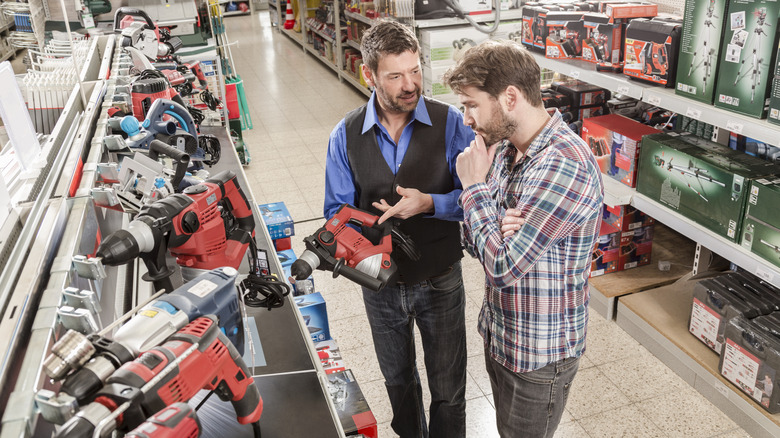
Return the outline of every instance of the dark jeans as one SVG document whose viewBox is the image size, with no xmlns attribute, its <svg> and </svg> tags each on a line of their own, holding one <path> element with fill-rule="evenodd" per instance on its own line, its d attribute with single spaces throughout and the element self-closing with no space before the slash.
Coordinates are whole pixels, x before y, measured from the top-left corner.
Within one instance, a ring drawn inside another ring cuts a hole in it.
<svg viewBox="0 0 780 438">
<path fill-rule="evenodd" d="M 433 437 L 459 438 L 465 436 L 465 395 L 466 373 L 465 314 L 465 294 L 459 261 L 450 272 L 418 284 L 389 286 L 377 292 L 364 288 L 363 293 L 366 310 L 371 327 L 375 349 L 393 411 L 392 429 L 402 438 Z M 423 347 L 425 365 L 431 394 L 430 425 L 426 425 L 420 380 L 416 364 L 414 333 L 415 322 L 419 330 Z"/>
<path fill-rule="evenodd" d="M 522 373 L 514 373 L 490 357 L 489 350 L 485 349 L 486 366 L 490 379 L 496 411 L 497 427 L 501 437 L 514 437 L 521 436 L 525 438 L 544 437 L 553 437 L 562 416 L 572 382 L 578 370 L 579 358 L 567 358 L 530 372 Z"/>
</svg>

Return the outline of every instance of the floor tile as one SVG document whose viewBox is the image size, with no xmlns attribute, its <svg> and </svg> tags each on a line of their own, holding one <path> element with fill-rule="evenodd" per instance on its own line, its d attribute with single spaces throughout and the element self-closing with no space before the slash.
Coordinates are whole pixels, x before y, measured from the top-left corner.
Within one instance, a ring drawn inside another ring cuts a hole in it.
<svg viewBox="0 0 780 438">
<path fill-rule="evenodd" d="M 558 427 L 554 435 L 554 438 L 587 438 L 590 436 L 597 437 L 592 435 L 588 435 L 581 425 L 576 421 L 569 421 L 571 422 L 561 423 Z"/>
<path fill-rule="evenodd" d="M 354 317 L 333 321 L 329 324 L 332 338 L 338 339 L 340 347 L 345 350 L 353 349 L 366 346 L 371 346 L 373 343 L 367 318 L 364 314 Z"/>
<path fill-rule="evenodd" d="M 636 356 L 630 356 L 623 359 L 597 366 L 632 402 L 637 402 L 666 393 L 679 392 L 691 388 L 688 384 L 650 353 L 645 351 Z"/>
<path fill-rule="evenodd" d="M 499 436 L 496 428 L 495 417 L 495 410 L 486 397 L 482 397 L 471 400 L 468 399 L 466 407 L 467 429 L 466 434 L 467 438 L 493 438 Z"/>
<path fill-rule="evenodd" d="M 359 382 L 361 388 L 378 424 L 386 423 L 387 431 L 392 431 L 388 423 L 392 420 L 392 408 L 388 399 L 385 385 L 383 380 L 376 380 L 369 382 Z M 384 436 L 381 429 L 378 436 L 383 437 Z"/>
<path fill-rule="evenodd" d="M 597 368 L 593 367 L 587 369 L 579 370 L 574 380 L 566 407 L 573 417 L 577 420 L 584 418 L 603 412 L 631 404 L 628 398 Z"/>
<path fill-rule="evenodd" d="M 599 324 L 589 325 L 586 340 L 586 350 L 585 354 L 594 364 L 598 365 L 625 358 L 631 356 L 635 356 L 641 354 L 643 347 L 615 323 Z"/>
<path fill-rule="evenodd" d="M 355 377 L 361 386 L 366 383 L 378 381 L 382 382 L 382 389 L 384 392 L 384 379 L 378 362 L 373 344 L 357 348 L 347 349 L 342 349 L 342 357 L 344 358 L 346 367 L 352 369 Z"/>
<path fill-rule="evenodd" d="M 723 415 L 721 411 L 689 387 L 687 390 L 669 393 L 644 401 L 636 406 L 668 436 L 681 437 L 708 437 L 738 428 L 735 423 Z"/>
<path fill-rule="evenodd" d="M 605 438 L 633 437 L 636 438 L 660 438 L 666 436 L 647 416 L 634 405 L 629 405 L 578 420 L 579 425 L 592 437 Z"/>
</svg>

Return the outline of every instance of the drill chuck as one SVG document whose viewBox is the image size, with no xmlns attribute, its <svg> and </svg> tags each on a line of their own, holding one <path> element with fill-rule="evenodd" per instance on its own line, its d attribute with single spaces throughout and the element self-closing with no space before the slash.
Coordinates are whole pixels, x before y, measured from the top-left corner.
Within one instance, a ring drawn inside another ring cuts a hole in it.
<svg viewBox="0 0 780 438">
<path fill-rule="evenodd" d="M 291 275 L 297 280 L 306 280 L 320 264 L 320 259 L 315 253 L 309 250 L 305 250 L 293 264 L 291 267 Z"/>
<path fill-rule="evenodd" d="M 123 264 L 129 262 L 137 257 L 142 253 L 150 252 L 154 247 L 154 235 L 150 225 L 143 220 L 136 219 L 129 224 L 127 228 L 119 230 L 106 237 L 97 250 L 96 256 L 102 259 L 103 264 L 111 266 Z"/>
<path fill-rule="evenodd" d="M 58 342 L 53 345 L 51 353 L 45 360 L 43 366 L 44 372 L 55 381 L 63 378 L 72 370 L 80 367 L 90 359 L 95 352 L 95 349 L 91 342 L 82 334 L 72 330 L 68 330 Z"/>
</svg>

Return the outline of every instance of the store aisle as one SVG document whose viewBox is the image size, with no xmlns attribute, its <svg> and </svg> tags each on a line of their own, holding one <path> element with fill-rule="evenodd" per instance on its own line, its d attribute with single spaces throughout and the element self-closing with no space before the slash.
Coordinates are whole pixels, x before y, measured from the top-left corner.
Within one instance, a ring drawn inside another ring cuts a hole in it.
<svg viewBox="0 0 780 438">
<path fill-rule="evenodd" d="M 251 16 L 226 18 L 228 35 L 239 42 L 233 49 L 237 69 L 244 81 L 255 129 L 244 131 L 245 141 L 250 149 L 252 161 L 245 170 L 259 203 L 284 201 L 296 222 L 293 246 L 297 254 L 303 250 L 301 240 L 322 225 L 324 166 L 328 137 L 335 124 L 349 111 L 366 102 L 366 97 L 344 82 L 340 84 L 335 73 L 271 26 L 267 11 Z M 594 312 L 589 323 L 588 346 L 556 437 L 748 437 L 745 432 L 614 323 L 609 322 Z M 394 437 L 390 427 L 391 411 L 375 356 L 359 287 L 351 282 L 317 271 L 314 282 L 326 299 L 332 336 L 338 341 L 348 367 L 352 369 L 379 423 L 379 437 Z M 466 388 L 468 437 L 497 437 L 490 385 L 485 371 L 481 339 L 475 328 L 483 294 L 483 275 L 478 261 L 468 258 L 463 260 L 467 297 L 468 380 Z M 423 373 L 423 388 L 428 385 Z M 424 364 L 419 354 L 417 363 Z"/>
</svg>

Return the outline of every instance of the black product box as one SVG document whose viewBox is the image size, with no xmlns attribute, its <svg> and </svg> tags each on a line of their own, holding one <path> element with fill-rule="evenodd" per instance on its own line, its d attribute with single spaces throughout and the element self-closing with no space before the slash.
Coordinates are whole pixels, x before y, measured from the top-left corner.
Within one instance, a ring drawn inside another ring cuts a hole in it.
<svg viewBox="0 0 780 438">
<path fill-rule="evenodd" d="M 522 33 L 522 42 L 528 49 L 544 53 L 546 45 L 546 40 L 548 35 L 547 18 L 548 12 L 557 11 L 561 11 L 562 8 L 552 5 L 547 5 L 543 7 L 537 7 L 525 5 L 522 9 L 522 18 L 523 22 Z"/>
<path fill-rule="evenodd" d="M 777 387 L 778 383 L 777 374 L 780 369 L 780 339 L 771 332 L 766 330 L 769 326 L 762 324 L 769 320 L 766 318 L 758 319 L 754 322 L 738 316 L 727 323 L 724 335 L 724 347 L 719 362 L 719 371 L 723 376 L 760 405 L 764 409 L 773 414 L 780 412 L 780 391 Z"/>
<path fill-rule="evenodd" d="M 327 382 L 328 390 L 343 428 L 346 435 L 362 434 L 368 437 L 377 437 L 378 433 L 376 420 L 351 370 L 327 374 Z"/>
<path fill-rule="evenodd" d="M 638 18 L 630 21 L 626 29 L 625 38 L 625 60 L 623 71 L 627 76 L 637 79 L 674 88 L 676 75 L 681 25 L 676 22 Z"/>
<path fill-rule="evenodd" d="M 546 58 L 559 59 L 567 59 L 579 57 L 582 51 L 582 40 L 584 37 L 583 12 L 579 11 L 552 11 L 547 13 L 546 21 L 547 31 L 545 54 Z"/>
<path fill-rule="evenodd" d="M 576 109 L 604 105 L 610 98 L 610 92 L 603 88 L 578 80 L 563 82 L 557 82 L 552 84 L 552 89 L 569 97 L 572 107 Z"/>
<path fill-rule="evenodd" d="M 606 14 L 591 12 L 583 15 L 583 27 L 585 33 L 582 44 L 582 53 L 581 58 L 586 61 L 597 63 L 610 63 L 619 68 L 623 60 L 623 28 L 621 19 L 616 21 Z"/>
<path fill-rule="evenodd" d="M 773 174 L 776 168 L 773 164 L 744 154 L 717 143 L 697 137 L 686 132 L 671 132 L 645 136 L 642 141 L 637 180 L 637 191 L 732 241 L 737 241 L 741 228 L 750 180 Z"/>
<path fill-rule="evenodd" d="M 736 293 L 713 278 L 699 281 L 694 287 L 692 308 L 689 320 L 689 332 L 718 354 L 721 354 L 724 340 L 724 335 L 726 323 L 736 317 L 743 316 L 750 318 L 769 313 L 767 308 L 749 297 Z"/>
<path fill-rule="evenodd" d="M 771 92 L 769 97 L 768 118 L 769 123 L 780 124 L 780 62 L 776 52 L 775 57 L 775 62 L 773 65 L 773 76 L 771 86 Z M 780 51 L 779 47 L 777 51 Z"/>
</svg>

